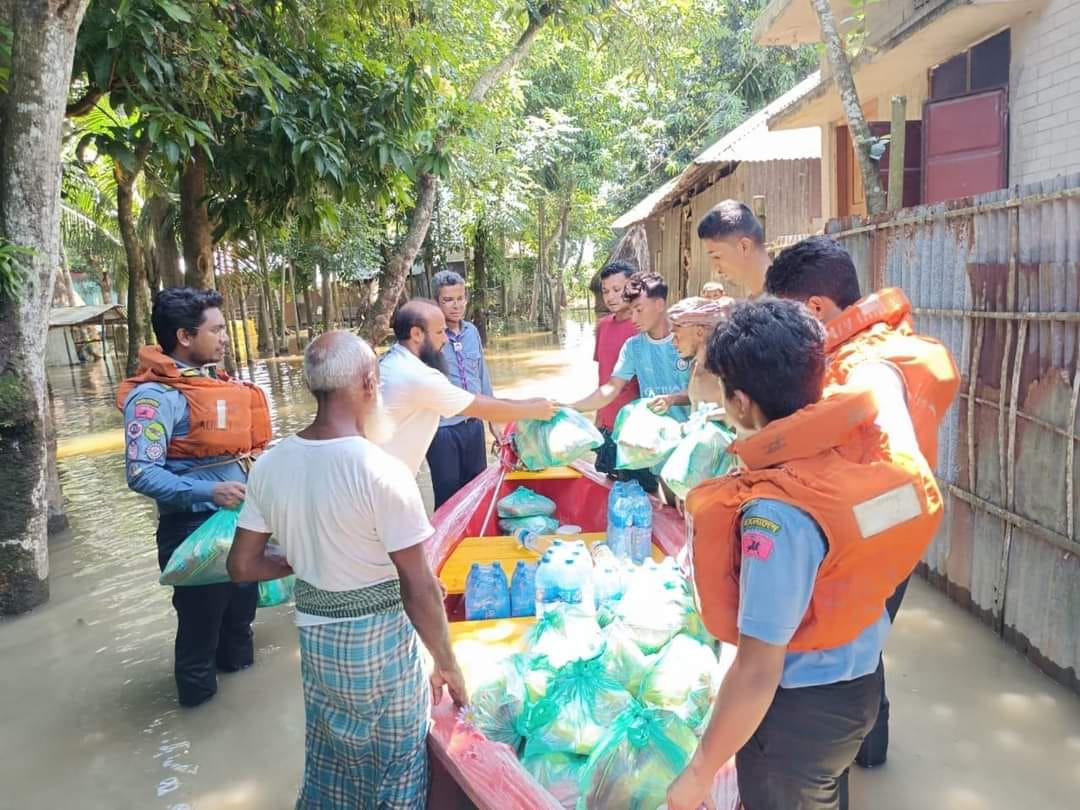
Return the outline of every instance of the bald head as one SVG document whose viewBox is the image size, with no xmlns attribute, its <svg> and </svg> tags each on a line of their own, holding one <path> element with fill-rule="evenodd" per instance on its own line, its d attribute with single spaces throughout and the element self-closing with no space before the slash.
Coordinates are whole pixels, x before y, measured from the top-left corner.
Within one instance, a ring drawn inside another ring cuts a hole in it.
<svg viewBox="0 0 1080 810">
<path fill-rule="evenodd" d="M 394 316 L 393 325 L 396 341 L 404 343 L 418 337 L 413 333 L 413 329 L 419 329 L 424 333 L 429 332 L 436 321 L 445 321 L 440 309 L 435 303 L 427 299 L 419 298 L 414 298 L 402 305 Z"/>
<path fill-rule="evenodd" d="M 315 394 L 324 394 L 360 386 L 376 369 L 377 358 L 369 345 L 362 339 L 346 331 L 326 332 L 311 342 L 304 352 L 304 372 L 308 387 Z"/>
</svg>

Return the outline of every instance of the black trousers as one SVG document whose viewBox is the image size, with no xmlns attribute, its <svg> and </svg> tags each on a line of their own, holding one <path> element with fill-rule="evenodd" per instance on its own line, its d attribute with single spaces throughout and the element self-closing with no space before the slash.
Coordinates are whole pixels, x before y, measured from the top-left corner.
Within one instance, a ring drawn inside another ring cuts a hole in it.
<svg viewBox="0 0 1080 810">
<path fill-rule="evenodd" d="M 221 583 L 213 585 L 174 587 L 172 602 L 177 615 L 174 670 L 179 702 L 184 706 L 195 706 L 211 698 L 217 692 L 217 671 L 234 672 L 251 665 L 254 660 L 253 636 L 251 625 L 256 613 L 258 591 L 256 583 Z M 163 570 L 173 552 L 191 532 L 205 521 L 212 512 L 164 514 L 159 519 L 157 538 L 159 568 Z"/>
<path fill-rule="evenodd" d="M 880 698 L 880 676 L 876 672 L 854 680 L 829 685 L 792 689 L 779 689 L 760 727 L 735 757 L 740 795 L 744 810 L 837 810 L 846 791 L 847 771 L 877 715 Z"/>
<path fill-rule="evenodd" d="M 487 451 L 483 421 L 471 418 L 463 422 L 439 428 L 427 452 L 427 460 L 431 471 L 434 494 L 434 507 L 438 508 L 483 471 L 487 465 Z"/>
<path fill-rule="evenodd" d="M 881 682 L 881 696 L 878 714 L 874 725 L 864 742 L 855 760 L 857 764 L 863 767 L 878 767 L 886 762 L 889 742 L 889 726 L 890 704 L 886 693 L 883 661 L 878 670 Z M 886 602 L 886 609 L 892 622 L 894 622 L 910 580 L 910 576 L 897 587 L 894 593 Z"/>
<path fill-rule="evenodd" d="M 599 428 L 600 432 L 604 438 L 604 444 L 597 450 L 594 465 L 597 471 L 606 474 L 610 479 L 624 481 L 637 480 L 646 493 L 655 494 L 659 491 L 659 478 L 648 469 L 615 469 L 617 448 L 610 429 L 604 428 Z"/>
</svg>

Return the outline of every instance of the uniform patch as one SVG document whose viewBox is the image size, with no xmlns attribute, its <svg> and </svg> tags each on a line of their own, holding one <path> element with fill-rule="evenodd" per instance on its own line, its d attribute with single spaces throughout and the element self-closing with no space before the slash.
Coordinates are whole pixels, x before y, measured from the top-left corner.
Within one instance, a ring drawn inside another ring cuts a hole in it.
<svg viewBox="0 0 1080 810">
<path fill-rule="evenodd" d="M 762 533 L 757 531 L 743 533 L 741 538 L 742 554 L 745 557 L 751 557 L 765 562 L 771 554 L 775 540 Z"/>
<path fill-rule="evenodd" d="M 159 422 L 151 422 L 144 427 L 144 434 L 147 440 L 151 442 L 159 442 L 165 437 L 165 431 L 163 425 Z"/>
<path fill-rule="evenodd" d="M 157 408 L 148 404 L 142 404 L 136 403 L 134 410 L 134 419 L 151 420 L 157 417 Z"/>
<path fill-rule="evenodd" d="M 745 531 L 756 529 L 766 531 L 775 535 L 779 533 L 781 529 L 781 525 L 764 517 L 756 516 L 752 516 L 743 519 L 741 528 Z"/>
<path fill-rule="evenodd" d="M 145 451 L 146 457 L 153 461 L 158 460 L 164 456 L 164 448 L 159 444 L 155 444 L 148 445 Z"/>
<path fill-rule="evenodd" d="M 855 505 L 852 510 L 862 537 L 867 539 L 918 517 L 923 513 L 922 504 L 914 485 L 908 482 L 876 497 Z"/>
<path fill-rule="evenodd" d="M 129 438 L 136 439 L 143 434 L 143 426 L 136 422 L 130 422 L 127 427 L 126 432 Z"/>
<path fill-rule="evenodd" d="M 134 440 L 129 441 L 127 447 L 127 455 L 129 459 L 133 460 L 138 457 L 138 441 Z"/>
</svg>

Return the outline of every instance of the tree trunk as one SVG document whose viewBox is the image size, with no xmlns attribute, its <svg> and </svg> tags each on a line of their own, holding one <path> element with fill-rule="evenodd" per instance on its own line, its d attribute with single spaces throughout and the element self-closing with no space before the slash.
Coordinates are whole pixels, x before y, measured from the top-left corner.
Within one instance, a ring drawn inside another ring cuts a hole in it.
<svg viewBox="0 0 1080 810">
<path fill-rule="evenodd" d="M 303 294 L 305 306 L 305 327 L 307 331 L 306 337 L 308 342 L 312 339 L 313 333 L 312 331 L 314 322 L 314 308 L 312 296 L 311 284 L 305 284 L 303 290 Z"/>
<path fill-rule="evenodd" d="M 416 180 L 416 202 L 410 214 L 406 237 L 387 265 L 387 271 L 381 279 L 375 315 L 368 331 L 368 339 L 374 345 L 382 342 L 391 332 L 390 323 L 395 308 L 404 288 L 408 273 L 412 266 L 430 227 L 436 192 L 436 179 L 432 174 L 422 173 Z M 543 4 L 530 19 L 528 25 L 510 51 L 498 62 L 478 77 L 467 97 L 470 103 L 479 104 L 497 83 L 515 68 L 528 54 L 536 37 L 546 21 L 559 7 L 555 4 Z M 446 138 L 445 134 L 437 140 L 436 151 L 441 150 Z"/>
<path fill-rule="evenodd" d="M 181 232 L 185 265 L 185 282 L 187 286 L 203 289 L 211 289 L 213 282 L 213 243 L 206 197 L 207 155 L 199 148 L 194 148 L 192 157 L 184 168 L 180 180 L 181 202 Z"/>
<path fill-rule="evenodd" d="M 289 350 L 285 322 L 286 291 L 287 277 L 286 279 L 287 268 L 283 265 L 281 269 L 280 287 L 274 291 L 277 298 L 277 305 L 275 309 L 275 320 L 277 331 L 277 347 L 279 355 L 287 354 Z"/>
<path fill-rule="evenodd" d="M 537 227 L 537 240 L 538 248 L 534 282 L 532 286 L 528 314 L 529 324 L 536 323 L 539 313 L 540 292 L 544 275 L 544 257 L 546 240 L 545 235 L 545 209 L 544 200 L 541 198 L 538 204 Z"/>
<path fill-rule="evenodd" d="M 227 331 L 229 339 L 226 345 L 224 357 L 225 371 L 231 376 L 236 376 L 238 372 L 235 353 L 236 349 L 236 333 L 231 303 L 226 297 L 223 303 L 222 312 L 225 318 Z M 220 252 L 215 255 L 213 264 L 214 276 L 214 288 L 226 296 L 221 279 L 222 259 Z"/>
<path fill-rule="evenodd" d="M 290 262 L 288 266 L 291 291 L 296 334 L 297 353 L 302 353 L 303 347 L 300 338 L 301 323 L 299 311 L 299 306 L 297 298 L 296 279 L 296 274 L 295 265 Z"/>
<path fill-rule="evenodd" d="M 483 345 L 488 345 L 488 310 L 489 306 L 487 292 L 487 246 L 489 238 L 486 222 L 482 218 L 477 224 L 474 234 L 473 245 L 472 321 L 477 328 Z"/>
<path fill-rule="evenodd" d="M 830 4 L 830 0 L 810 0 L 817 15 L 827 56 L 837 86 L 852 138 L 863 181 L 868 213 L 875 214 L 885 211 L 887 200 L 881 185 L 877 162 L 871 159 L 870 152 L 873 138 L 862 110 L 850 65 Z"/>
<path fill-rule="evenodd" d="M 167 197 L 158 195 L 150 198 L 146 204 L 149 209 L 150 220 L 154 236 L 153 248 L 148 268 L 151 277 L 159 283 L 161 288 L 179 287 L 184 284 L 180 266 L 180 253 L 178 248 L 171 202 Z"/>
<path fill-rule="evenodd" d="M 241 334 L 245 356 L 245 362 L 249 370 L 249 376 L 252 376 L 253 364 L 254 359 L 249 337 L 246 293 L 243 283 L 239 282 L 237 286 L 239 293 L 239 302 L 241 318 Z"/>
<path fill-rule="evenodd" d="M 4 507 L 0 512 L 0 614 L 9 615 L 27 611 L 48 600 L 47 497 L 48 438 L 45 364 L 48 311 L 58 259 L 60 217 L 61 139 L 76 37 L 88 0 L 58 4 L 51 0 L 22 0 L 13 4 L 9 20 L 12 39 L 7 93 L 0 121 L 0 234 L 7 242 L 34 251 L 19 260 L 26 273 L 26 284 L 13 299 L 0 298 L 0 478 L 4 483 Z"/>
<path fill-rule="evenodd" d="M 561 204 L 559 227 L 559 244 L 558 259 L 553 270 L 553 281 L 551 285 L 552 313 L 552 321 L 551 328 L 553 333 L 558 334 L 561 326 L 560 307 L 563 301 L 563 277 L 567 246 L 570 205 L 570 191 Z"/>
<path fill-rule="evenodd" d="M 333 324 L 336 319 L 335 313 L 333 312 L 334 306 L 332 291 L 332 275 L 329 270 L 323 269 L 321 273 L 322 279 L 323 324 L 323 331 L 326 332 L 333 330 Z"/>
<path fill-rule="evenodd" d="M 126 371 L 129 376 L 135 374 L 138 368 L 138 353 L 146 336 L 149 320 L 149 289 L 147 281 L 146 258 L 142 243 L 136 231 L 134 212 L 134 183 L 150 150 L 149 142 L 139 146 L 135 169 L 130 172 L 123 169 L 119 163 L 114 163 L 114 174 L 117 186 L 117 219 L 127 261 L 128 275 L 127 313 L 128 339 Z"/>
<path fill-rule="evenodd" d="M 272 311 L 273 305 L 265 245 L 261 235 L 255 234 L 258 287 L 259 293 L 258 300 L 257 327 L 258 349 L 261 357 L 273 356 L 273 339 L 271 333 L 273 329 Z"/>
<path fill-rule="evenodd" d="M 48 506 L 47 527 L 47 534 L 52 535 L 63 531 L 69 527 L 69 521 L 65 508 L 63 495 L 58 473 L 57 456 L 57 444 L 54 419 L 51 406 L 48 410 L 47 429 L 48 454 L 47 471 L 47 502 Z"/>
</svg>

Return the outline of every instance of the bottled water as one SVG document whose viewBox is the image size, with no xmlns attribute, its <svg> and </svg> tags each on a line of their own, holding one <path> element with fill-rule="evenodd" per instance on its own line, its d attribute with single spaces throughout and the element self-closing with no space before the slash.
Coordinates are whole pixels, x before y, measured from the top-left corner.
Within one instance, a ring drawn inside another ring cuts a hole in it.
<svg viewBox="0 0 1080 810">
<path fill-rule="evenodd" d="M 629 530 L 631 519 L 629 508 L 627 482 L 618 481 L 613 484 L 609 497 L 608 508 L 607 543 L 616 558 L 625 558 L 629 556 Z"/>
<path fill-rule="evenodd" d="M 465 604 L 466 620 L 475 620 L 509 618 L 511 613 L 511 601 L 510 590 L 505 573 L 498 562 L 487 565 L 475 563 L 471 567 L 466 581 Z"/>
<path fill-rule="evenodd" d="M 533 530 L 525 528 L 522 528 L 515 531 L 513 535 L 521 546 L 532 551 L 536 551 L 538 547 L 538 541 L 540 537 L 539 533 Z"/>
<path fill-rule="evenodd" d="M 635 480 L 634 485 L 636 490 L 633 494 L 631 511 L 632 519 L 629 542 L 630 557 L 636 563 L 640 563 L 651 557 L 653 514 L 651 501 Z"/>
<path fill-rule="evenodd" d="M 549 549 L 542 557 L 537 566 L 534 581 L 534 600 L 535 612 L 538 617 L 543 616 L 546 608 L 559 601 L 558 585 L 555 573 L 555 553 Z"/>
<path fill-rule="evenodd" d="M 510 584 L 511 608 L 511 615 L 515 617 L 531 616 L 536 614 L 536 583 L 537 565 L 523 561 L 518 561 Z"/>
<path fill-rule="evenodd" d="M 607 544 L 598 544 L 593 549 L 594 566 L 593 571 L 594 593 L 594 602 L 597 608 L 615 601 L 621 598 L 624 590 L 622 572 L 618 561 Z"/>
</svg>

